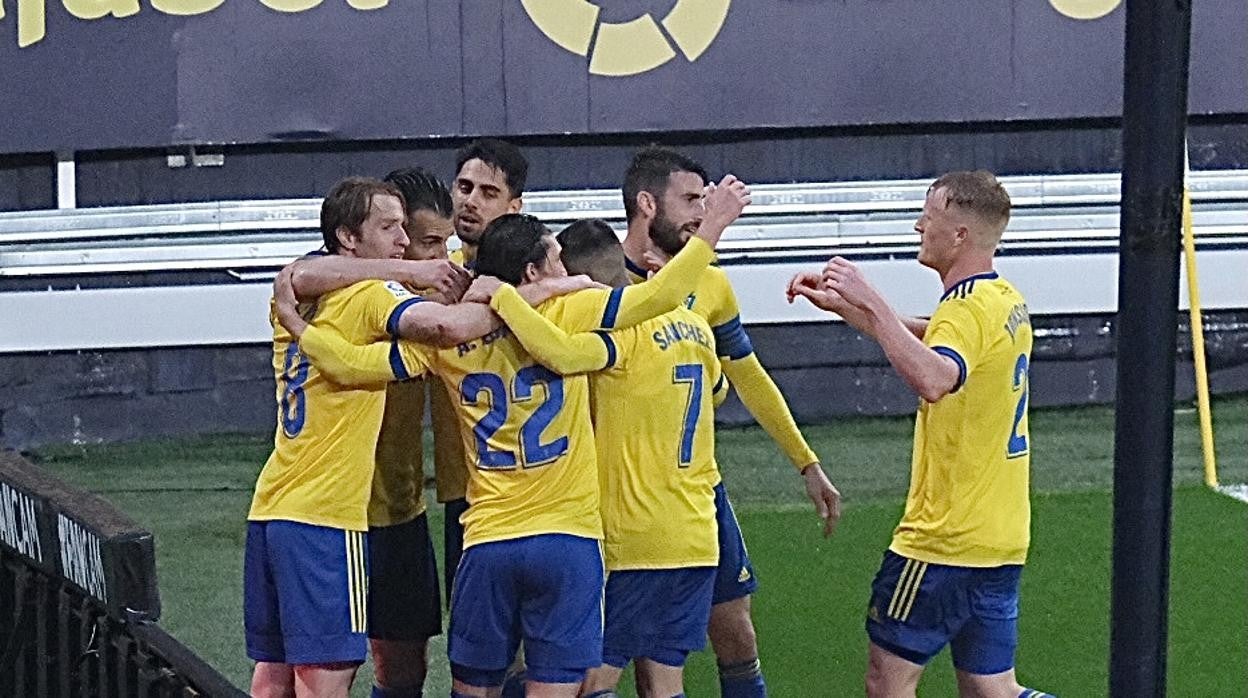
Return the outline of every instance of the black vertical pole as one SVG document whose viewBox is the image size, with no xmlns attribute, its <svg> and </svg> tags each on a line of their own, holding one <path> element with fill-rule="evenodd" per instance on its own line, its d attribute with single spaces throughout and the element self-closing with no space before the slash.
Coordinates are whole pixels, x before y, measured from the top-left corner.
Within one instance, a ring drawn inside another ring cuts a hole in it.
<svg viewBox="0 0 1248 698">
<path fill-rule="evenodd" d="M 1126 0 L 1126 18 L 1122 193 L 1117 344 L 1117 399 L 1115 439 L 1110 695 L 1121 698 L 1161 697 L 1165 695 L 1173 433 L 1173 405 L 1178 304 L 1179 259 L 1190 32 L 1190 0 Z"/>
</svg>

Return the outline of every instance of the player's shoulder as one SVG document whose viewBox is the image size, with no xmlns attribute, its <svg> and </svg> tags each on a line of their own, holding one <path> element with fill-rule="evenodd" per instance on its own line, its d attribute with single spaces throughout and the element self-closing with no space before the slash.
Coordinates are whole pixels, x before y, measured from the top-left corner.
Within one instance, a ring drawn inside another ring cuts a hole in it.
<svg viewBox="0 0 1248 698">
<path fill-rule="evenodd" d="M 327 293 L 323 298 L 323 302 L 341 302 L 362 296 L 375 297 L 388 300 L 388 296 L 400 300 L 418 297 L 415 293 L 399 282 L 373 279 L 368 279 Z"/>
<path fill-rule="evenodd" d="M 703 272 L 698 284 L 699 291 L 704 289 L 723 294 L 732 294 L 732 288 L 727 274 L 721 266 L 713 265 L 707 267 Z"/>
</svg>

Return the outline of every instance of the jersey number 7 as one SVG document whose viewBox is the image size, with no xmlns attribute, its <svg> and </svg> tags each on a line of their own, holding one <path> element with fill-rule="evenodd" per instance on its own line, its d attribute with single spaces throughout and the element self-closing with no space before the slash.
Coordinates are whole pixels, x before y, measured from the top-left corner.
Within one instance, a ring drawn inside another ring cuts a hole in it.
<svg viewBox="0 0 1248 698">
<path fill-rule="evenodd" d="M 678 463 L 679 467 L 688 467 L 693 459 L 694 438 L 700 415 L 703 389 L 703 368 L 701 364 L 681 364 L 674 367 L 673 384 L 688 384 L 689 388 L 684 417 L 679 452 Z"/>
</svg>

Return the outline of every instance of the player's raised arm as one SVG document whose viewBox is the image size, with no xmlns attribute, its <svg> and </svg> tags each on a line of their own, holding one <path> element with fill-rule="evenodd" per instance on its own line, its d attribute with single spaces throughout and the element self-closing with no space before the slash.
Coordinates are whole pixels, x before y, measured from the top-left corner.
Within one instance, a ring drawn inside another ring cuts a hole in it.
<svg viewBox="0 0 1248 698">
<path fill-rule="evenodd" d="M 926 401 L 934 403 L 956 389 L 965 377 L 966 368 L 953 358 L 925 345 L 912 331 L 881 295 L 865 278 L 853 263 L 839 257 L 832 260 L 825 271 L 828 288 L 862 311 L 866 318 L 870 335 L 877 340 L 891 363 L 906 382 Z"/>
<path fill-rule="evenodd" d="M 511 285 L 500 285 L 490 301 L 490 306 L 500 315 L 515 337 L 532 357 L 553 371 L 564 375 L 594 371 L 610 367 L 616 359 L 616 346 L 606 333 L 583 332 L 570 335 L 548 320 L 531 307 Z"/>
<path fill-rule="evenodd" d="M 786 290 L 786 296 L 790 304 L 798 297 L 804 297 L 815 307 L 838 315 L 848 324 L 864 335 L 874 338 L 870 318 L 865 311 L 848 302 L 830 287 L 833 264 L 838 257 L 830 261 L 822 273 L 812 272 L 800 272 L 791 279 Z M 899 315 L 899 319 L 910 333 L 921 340 L 926 332 L 929 322 L 926 318 L 919 318 Z"/>
<path fill-rule="evenodd" d="M 287 265 L 294 291 L 300 301 L 312 301 L 327 293 L 367 280 L 396 281 L 412 289 L 431 289 L 450 302 L 458 301 L 471 280 L 469 273 L 461 267 L 446 259 L 428 260 L 378 259 L 351 257 L 334 254 L 304 257 Z"/>
</svg>

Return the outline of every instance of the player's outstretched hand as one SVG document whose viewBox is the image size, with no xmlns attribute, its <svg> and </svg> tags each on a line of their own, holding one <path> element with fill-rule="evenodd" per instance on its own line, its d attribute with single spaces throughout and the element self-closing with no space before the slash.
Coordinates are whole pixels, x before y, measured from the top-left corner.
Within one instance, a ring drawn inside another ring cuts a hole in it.
<svg viewBox="0 0 1248 698">
<path fill-rule="evenodd" d="M 823 310 L 843 315 L 847 311 L 854 307 L 846 301 L 835 291 L 827 287 L 821 274 L 814 272 L 801 272 L 792 278 L 786 290 L 786 297 L 789 303 L 793 303 L 797 297 L 804 297 L 815 306 Z"/>
<path fill-rule="evenodd" d="M 826 538 L 834 533 L 841 516 L 841 495 L 824 473 L 820 464 L 815 462 L 803 469 L 802 474 L 808 496 L 814 504 L 817 512 L 824 523 L 823 533 Z"/>
<path fill-rule="evenodd" d="M 842 257 L 837 256 L 831 259 L 824 268 L 823 277 L 823 287 L 837 294 L 846 302 L 864 310 L 869 310 L 886 304 L 880 294 L 866 279 L 856 265 Z"/>
<path fill-rule="evenodd" d="M 707 188 L 705 203 L 705 211 L 702 223 L 696 234 L 713 247 L 717 245 L 725 229 L 740 216 L 745 207 L 751 202 L 751 192 L 748 186 L 733 175 L 728 174 L 718 184 Z"/>
<path fill-rule="evenodd" d="M 398 281 L 417 289 L 433 289 L 449 304 L 460 300 L 472 282 L 472 275 L 462 267 L 448 260 L 403 261 L 404 276 Z"/>
<path fill-rule="evenodd" d="M 293 270 L 293 265 L 289 265 L 280 271 L 275 278 L 273 295 L 274 299 L 274 308 L 279 324 L 289 332 L 295 339 L 299 339 L 308 326 L 307 321 L 298 313 L 298 302 L 292 282 Z"/>
<path fill-rule="evenodd" d="M 495 293 L 502 287 L 502 282 L 498 278 L 491 276 L 478 276 L 471 284 L 462 296 L 462 302 L 467 302 L 489 304 Z"/>
</svg>

